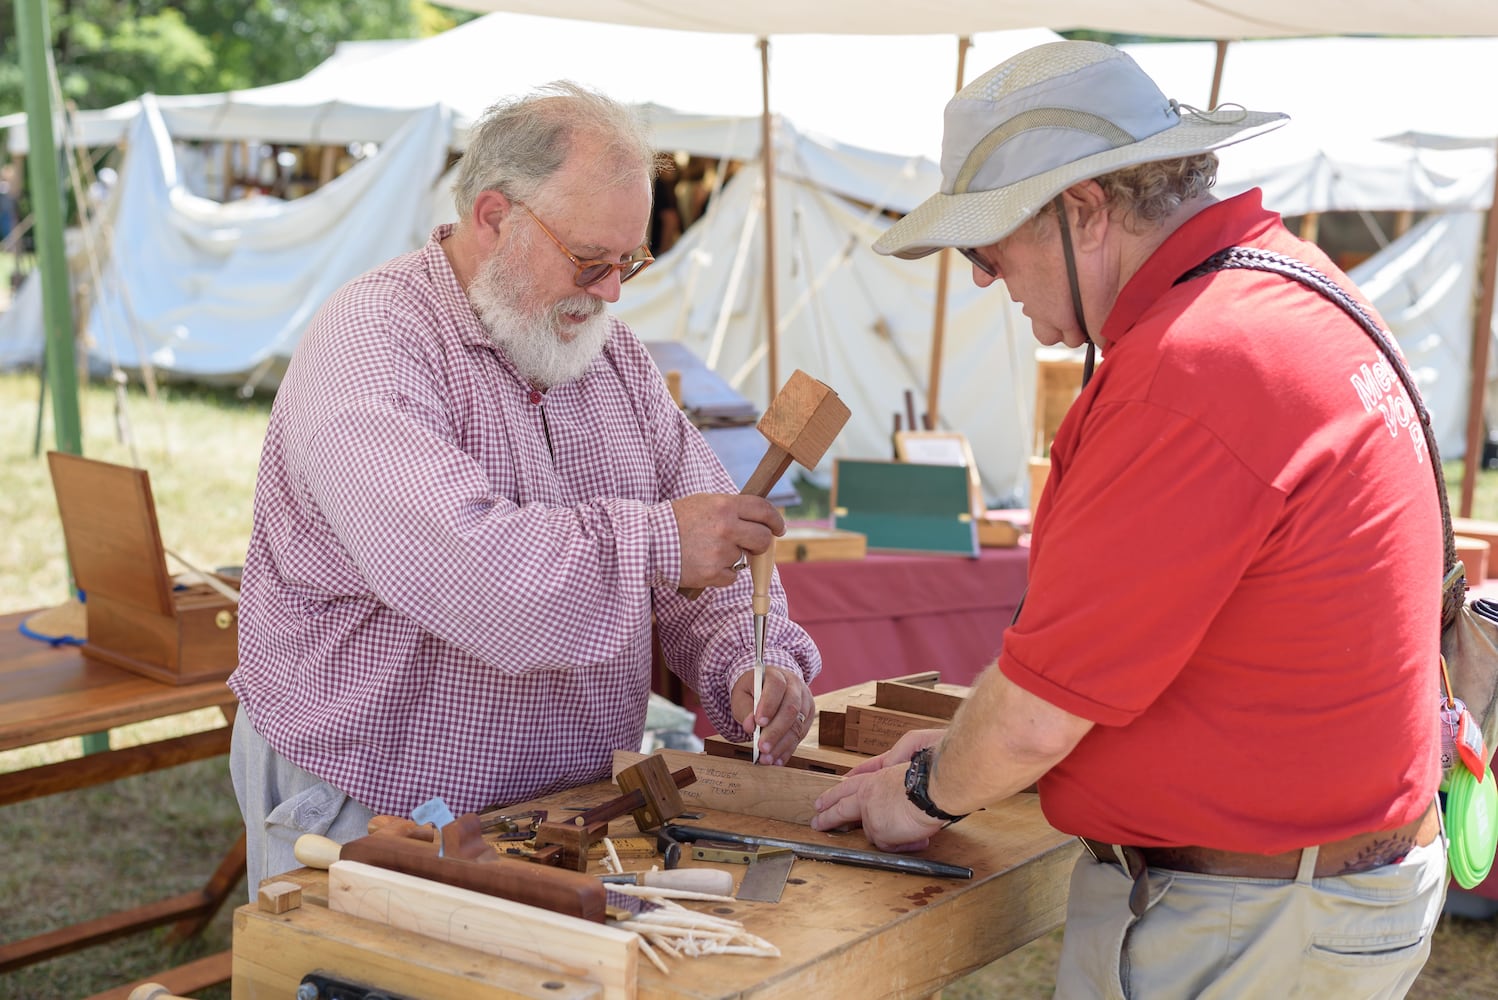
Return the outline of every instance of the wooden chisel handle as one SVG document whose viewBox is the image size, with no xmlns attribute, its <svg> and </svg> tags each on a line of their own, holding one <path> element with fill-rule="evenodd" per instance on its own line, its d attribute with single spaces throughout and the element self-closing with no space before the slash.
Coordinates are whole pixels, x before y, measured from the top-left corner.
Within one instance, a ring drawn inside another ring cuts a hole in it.
<svg viewBox="0 0 1498 1000">
<path fill-rule="evenodd" d="M 327 870 L 333 862 L 339 860 L 343 844 L 324 836 L 313 834 L 302 834 L 296 841 L 293 848 L 295 856 L 304 866 Z"/>
<path fill-rule="evenodd" d="M 619 883 L 640 885 L 664 889 L 696 892 L 717 895 L 730 895 L 733 888 L 733 875 L 721 869 L 705 868 L 678 869 L 600 876 L 605 883 Z"/>
<path fill-rule="evenodd" d="M 770 587 L 775 561 L 775 539 L 772 535 L 768 548 L 764 552 L 753 554 L 747 558 L 752 579 L 752 610 L 755 615 L 767 615 L 770 610 Z"/>
</svg>

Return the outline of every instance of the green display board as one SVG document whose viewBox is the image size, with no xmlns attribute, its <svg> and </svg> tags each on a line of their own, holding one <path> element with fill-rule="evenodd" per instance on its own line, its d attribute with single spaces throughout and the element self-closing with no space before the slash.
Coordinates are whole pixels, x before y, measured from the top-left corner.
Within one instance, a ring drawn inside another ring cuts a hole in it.
<svg viewBox="0 0 1498 1000">
<path fill-rule="evenodd" d="M 841 459 L 835 461 L 832 499 L 834 528 L 864 533 L 870 551 L 933 553 L 978 557 L 979 549 L 976 526 L 972 516 L 969 472 L 965 466 L 935 465 L 884 461 Z"/>
</svg>

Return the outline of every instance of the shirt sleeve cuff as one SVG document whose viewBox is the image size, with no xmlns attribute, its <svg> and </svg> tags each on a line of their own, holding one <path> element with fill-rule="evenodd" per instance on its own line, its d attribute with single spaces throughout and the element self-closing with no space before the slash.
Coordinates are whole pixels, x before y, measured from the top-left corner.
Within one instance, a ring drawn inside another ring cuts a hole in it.
<svg viewBox="0 0 1498 1000">
<path fill-rule="evenodd" d="M 647 515 L 647 525 L 650 541 L 648 572 L 650 576 L 651 586 L 680 587 L 681 560 L 680 537 L 671 501 L 665 501 L 650 508 Z"/>
</svg>

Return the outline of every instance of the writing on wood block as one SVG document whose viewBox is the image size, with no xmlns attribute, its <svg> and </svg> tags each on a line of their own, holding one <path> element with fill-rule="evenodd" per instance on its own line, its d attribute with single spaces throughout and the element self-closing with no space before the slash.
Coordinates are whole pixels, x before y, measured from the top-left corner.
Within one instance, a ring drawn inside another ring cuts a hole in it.
<svg viewBox="0 0 1498 1000">
<path fill-rule="evenodd" d="M 875 707 L 937 718 L 951 720 L 964 700 L 961 696 L 942 692 L 927 687 L 891 681 L 881 681 L 876 684 Z"/>
<path fill-rule="evenodd" d="M 818 796 L 838 783 L 839 779 L 833 776 L 806 770 L 761 766 L 731 758 L 661 749 L 655 754 L 663 757 L 671 768 L 691 767 L 698 780 L 681 790 L 683 801 L 694 807 L 731 812 L 807 825 L 815 814 L 814 802 Z M 613 767 L 616 774 L 644 756 L 630 751 L 615 750 Z"/>
<path fill-rule="evenodd" d="M 867 706 L 849 705 L 846 712 L 844 743 L 845 748 L 868 754 L 877 754 L 889 749 L 907 732 L 918 729 L 945 728 L 950 721 L 946 719 Z"/>
<path fill-rule="evenodd" d="M 276 914 L 283 913 L 301 906 L 302 890 L 300 885 L 287 881 L 276 881 L 261 885 L 257 899 L 257 906 L 261 911 Z"/>
</svg>

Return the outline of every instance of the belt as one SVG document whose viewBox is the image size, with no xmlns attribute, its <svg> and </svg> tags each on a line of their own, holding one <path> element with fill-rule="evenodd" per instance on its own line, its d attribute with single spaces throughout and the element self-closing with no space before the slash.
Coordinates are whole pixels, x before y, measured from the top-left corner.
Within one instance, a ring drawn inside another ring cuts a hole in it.
<svg viewBox="0 0 1498 1000">
<path fill-rule="evenodd" d="M 1121 847 L 1086 838 L 1079 838 L 1096 861 L 1120 865 L 1135 881 L 1135 892 L 1131 893 L 1131 905 L 1136 915 L 1142 915 L 1145 901 L 1145 870 L 1152 867 L 1195 873 L 1237 877 L 1294 880 L 1297 876 L 1302 853 L 1299 849 L 1273 855 L 1234 852 L 1202 847 Z M 1395 829 L 1355 835 L 1320 847 L 1313 877 L 1320 878 L 1346 875 L 1378 868 L 1401 860 L 1412 848 L 1431 844 L 1439 830 L 1439 816 L 1434 800 L 1419 817 Z"/>
</svg>

